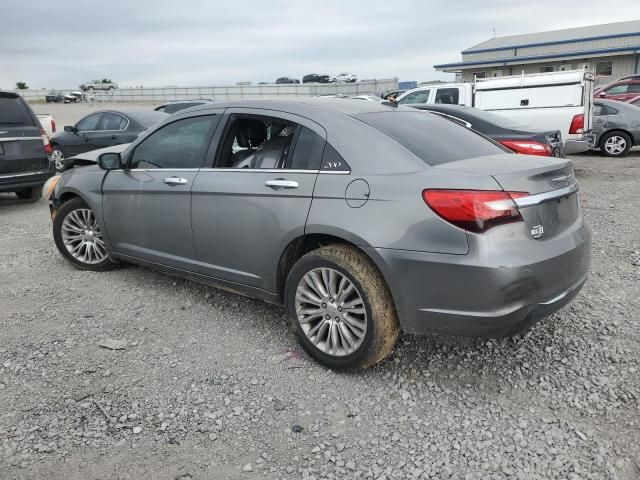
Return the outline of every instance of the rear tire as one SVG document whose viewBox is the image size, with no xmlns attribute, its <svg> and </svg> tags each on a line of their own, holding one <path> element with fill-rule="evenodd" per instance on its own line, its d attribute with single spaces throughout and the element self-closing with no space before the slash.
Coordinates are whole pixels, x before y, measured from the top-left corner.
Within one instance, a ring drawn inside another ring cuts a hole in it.
<svg viewBox="0 0 640 480">
<path fill-rule="evenodd" d="M 110 260 L 102 234 L 96 220 L 95 215 L 84 201 L 77 196 L 63 204 L 57 212 L 53 222 L 53 234 L 55 243 L 60 253 L 75 267 L 82 270 L 102 271 L 114 268 L 117 264 Z"/>
<path fill-rule="evenodd" d="M 302 347 L 318 362 L 332 369 L 362 369 L 382 361 L 393 349 L 400 332 L 399 324 L 392 296 L 381 274 L 370 260 L 356 248 L 345 245 L 330 245 L 314 250 L 298 260 L 289 273 L 286 284 L 284 297 L 287 310 Z M 314 278 L 325 286 L 326 295 L 322 295 L 323 286 L 310 287 L 309 281 L 313 282 Z"/>
<path fill-rule="evenodd" d="M 617 131 L 605 133 L 600 141 L 600 151 L 606 156 L 617 158 L 623 157 L 627 155 L 632 146 L 632 140 L 626 133 Z"/>
<path fill-rule="evenodd" d="M 42 186 L 38 187 L 33 187 L 20 190 L 15 192 L 16 196 L 20 199 L 29 201 L 30 202 L 34 202 L 38 201 L 41 197 L 42 193 Z"/>
</svg>

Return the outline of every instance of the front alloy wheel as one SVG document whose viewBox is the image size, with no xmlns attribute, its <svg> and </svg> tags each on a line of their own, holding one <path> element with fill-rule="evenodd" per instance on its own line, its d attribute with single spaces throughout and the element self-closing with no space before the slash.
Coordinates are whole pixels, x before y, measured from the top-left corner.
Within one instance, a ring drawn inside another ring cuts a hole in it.
<svg viewBox="0 0 640 480">
<path fill-rule="evenodd" d="M 64 203 L 55 216 L 53 226 L 54 240 L 58 249 L 63 256 L 79 269 L 90 270 L 104 270 L 110 268 L 115 264 L 109 258 L 106 245 L 100 228 L 94 213 L 81 198 L 77 197 Z"/>
</svg>

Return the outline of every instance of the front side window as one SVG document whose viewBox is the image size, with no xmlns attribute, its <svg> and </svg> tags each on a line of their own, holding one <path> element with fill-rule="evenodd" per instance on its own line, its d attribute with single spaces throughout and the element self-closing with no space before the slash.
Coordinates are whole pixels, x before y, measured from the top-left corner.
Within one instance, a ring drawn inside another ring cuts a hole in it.
<svg viewBox="0 0 640 480">
<path fill-rule="evenodd" d="M 99 114 L 93 114 L 86 117 L 78 122 L 76 128 L 79 132 L 94 131 L 98 130 L 98 124 L 103 114 L 97 113 Z"/>
<path fill-rule="evenodd" d="M 424 90 L 410 93 L 398 101 L 399 104 L 412 104 L 427 103 L 428 101 L 430 90 Z"/>
<path fill-rule="evenodd" d="M 602 62 L 597 62 L 596 67 L 596 77 L 608 77 L 612 76 L 612 62 L 610 61 L 606 61 Z"/>
<path fill-rule="evenodd" d="M 210 137 L 219 121 L 219 115 L 209 115 L 182 119 L 164 126 L 153 133 L 135 148 L 128 168 L 142 168 L 146 169 L 159 168 L 200 168 L 203 164 Z"/>
<path fill-rule="evenodd" d="M 459 98 L 459 90 L 456 88 L 441 88 L 436 91 L 435 103 L 450 104 L 458 104 Z"/>
</svg>

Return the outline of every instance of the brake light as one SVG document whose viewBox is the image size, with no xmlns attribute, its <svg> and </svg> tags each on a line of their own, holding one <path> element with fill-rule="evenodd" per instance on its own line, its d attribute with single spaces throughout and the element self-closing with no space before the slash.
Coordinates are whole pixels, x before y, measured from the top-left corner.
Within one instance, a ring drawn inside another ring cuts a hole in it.
<svg viewBox="0 0 640 480">
<path fill-rule="evenodd" d="M 44 150 L 46 154 L 50 155 L 52 152 L 52 148 L 49 142 L 48 136 L 47 135 L 44 129 L 40 129 L 41 138 L 42 138 L 44 146 Z"/>
<path fill-rule="evenodd" d="M 534 141 L 512 140 L 500 140 L 501 144 L 518 154 L 523 154 L 543 156 L 552 156 L 552 149 L 550 145 L 543 143 Z"/>
<path fill-rule="evenodd" d="M 52 133 L 55 133 L 56 131 L 56 123 L 54 119 L 51 119 L 51 123 Z"/>
<path fill-rule="evenodd" d="M 571 122 L 570 128 L 569 130 L 569 134 L 579 134 L 583 133 L 584 127 L 584 116 L 583 114 L 579 114 L 574 116 Z"/>
<path fill-rule="evenodd" d="M 526 192 L 516 192 L 473 190 L 433 190 L 427 189 L 422 192 L 423 199 L 428 206 L 443 219 L 463 229 L 477 233 L 482 233 L 495 226 L 508 223 L 523 221 L 514 199 L 530 195 Z"/>
</svg>

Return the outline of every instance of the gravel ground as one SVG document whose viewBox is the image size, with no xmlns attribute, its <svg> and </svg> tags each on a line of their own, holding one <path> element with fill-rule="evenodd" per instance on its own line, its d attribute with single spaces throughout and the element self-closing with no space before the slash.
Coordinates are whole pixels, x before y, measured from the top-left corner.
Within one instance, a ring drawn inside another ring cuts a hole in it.
<svg viewBox="0 0 640 480">
<path fill-rule="evenodd" d="M 55 250 L 46 203 L 27 204 L 3 193 L 0 197 L 0 478 L 141 479 L 305 479 L 640 479 L 640 234 L 640 151 L 615 161 L 594 155 L 575 158 L 583 210 L 594 231 L 593 268 L 589 282 L 574 302 L 521 337 L 496 341 L 435 337 L 403 336 L 388 361 L 358 374 L 337 374 L 316 364 L 300 350 L 281 308 L 132 266 L 104 273 L 81 272 L 72 268 Z"/>
</svg>

